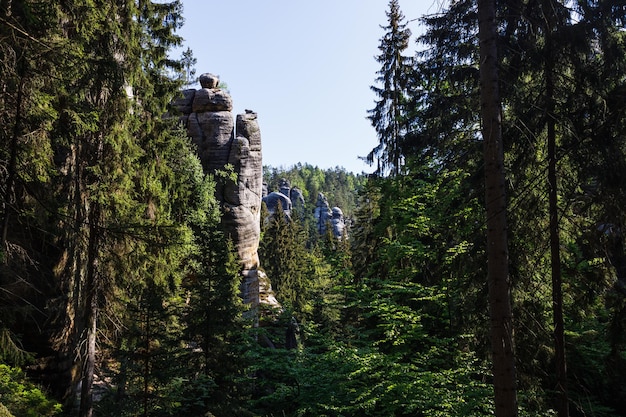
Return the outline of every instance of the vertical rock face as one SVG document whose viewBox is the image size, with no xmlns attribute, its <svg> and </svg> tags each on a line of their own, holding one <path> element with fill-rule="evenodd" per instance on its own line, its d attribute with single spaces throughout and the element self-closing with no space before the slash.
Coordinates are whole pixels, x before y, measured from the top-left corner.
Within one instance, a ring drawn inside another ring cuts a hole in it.
<svg viewBox="0 0 626 417">
<path fill-rule="evenodd" d="M 291 218 L 292 202 L 288 196 L 279 191 L 275 191 L 263 197 L 263 201 L 267 207 L 269 216 L 275 215 L 279 204 L 280 204 L 284 215 L 287 216 L 288 219 Z"/>
<path fill-rule="evenodd" d="M 243 300 L 255 311 L 262 305 L 273 307 L 280 306 L 274 297 L 268 278 L 259 269 L 258 249 L 260 236 L 260 211 L 262 192 L 262 155 L 260 130 L 257 121 L 257 114 L 249 110 L 237 116 L 236 127 L 232 115 L 232 99 L 227 92 L 218 88 L 219 78 L 209 73 L 200 75 L 201 89 L 184 91 L 183 96 L 174 103 L 182 114 L 181 120 L 185 124 L 188 134 L 197 146 L 200 160 L 206 173 L 213 174 L 217 171 L 224 170 L 228 163 L 232 166 L 237 177 L 236 181 L 228 179 L 217 183 L 216 196 L 223 210 L 222 223 L 225 232 L 233 241 L 241 263 L 243 279 L 241 287 Z"/>
<path fill-rule="evenodd" d="M 280 203 L 284 214 L 290 219 L 292 214 L 292 210 L 296 210 L 300 216 L 301 220 L 304 218 L 305 202 L 302 192 L 299 188 L 295 187 L 292 188 L 288 180 L 281 178 L 279 185 L 279 190 L 268 194 L 267 189 L 267 184 L 263 182 L 263 196 L 262 200 L 266 205 L 270 216 L 274 215 L 277 209 L 279 203 Z"/>
<path fill-rule="evenodd" d="M 330 208 L 327 200 L 323 193 L 319 192 L 314 212 L 314 216 L 316 220 L 318 233 L 323 235 L 326 231 L 327 224 L 330 220 L 331 216 Z"/>
<path fill-rule="evenodd" d="M 323 193 L 319 192 L 314 214 L 317 224 L 317 229 L 320 234 L 325 234 L 327 229 L 327 225 L 330 225 L 334 236 L 339 239 L 347 237 L 347 230 L 342 210 L 338 207 L 333 207 L 331 210 L 326 198 Z"/>
<path fill-rule="evenodd" d="M 346 227 L 344 217 L 342 210 L 338 207 L 333 207 L 331 211 L 332 215 L 331 216 L 331 223 L 333 231 L 334 236 L 338 238 L 338 239 L 342 239 L 347 236 L 346 231 Z"/>
<path fill-rule="evenodd" d="M 278 205 L 281 204 L 282 209 L 287 218 L 291 220 L 292 211 L 297 211 L 304 219 L 305 201 L 302 191 L 296 187 L 291 187 L 289 181 L 283 178 L 279 184 L 279 191 L 275 191 L 271 193 L 267 194 L 267 184 L 263 183 L 262 200 L 266 204 L 269 216 L 275 215 Z M 330 208 L 327 198 L 320 191 L 314 211 L 318 234 L 322 235 L 326 233 L 328 224 L 331 228 L 332 232 L 335 237 L 339 239 L 347 238 L 347 227 L 342 210 L 338 207 Z"/>
</svg>

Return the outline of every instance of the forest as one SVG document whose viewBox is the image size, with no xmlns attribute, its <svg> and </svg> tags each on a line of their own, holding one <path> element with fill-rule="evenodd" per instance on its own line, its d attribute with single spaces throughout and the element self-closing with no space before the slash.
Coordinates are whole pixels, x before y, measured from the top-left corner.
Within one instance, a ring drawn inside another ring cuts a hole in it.
<svg viewBox="0 0 626 417">
<path fill-rule="evenodd" d="M 303 212 L 269 215 L 262 205 L 258 256 L 281 308 L 252 314 L 241 298 L 241 267 L 232 239 L 222 228 L 223 209 L 215 195 L 220 181 L 238 181 L 229 170 L 207 173 L 171 104 L 195 78 L 193 51 L 172 57 L 185 43 L 176 31 L 184 25 L 182 0 L 0 0 L 0 417 L 335 416 L 626 416 L 626 257 L 623 232 L 626 211 L 626 2 L 619 0 L 452 0 L 420 20 L 424 33 L 413 37 L 397 0 L 389 0 L 376 59 L 381 68 L 370 86 L 378 99 L 366 115 L 377 134 L 379 144 L 364 158 L 375 172 L 366 175 L 301 163 L 287 168 L 263 167 L 262 177 L 271 192 L 284 180 L 303 191 Z M 343 236 L 317 232 L 313 210 L 320 192 L 344 213 L 348 225 Z"/>
</svg>

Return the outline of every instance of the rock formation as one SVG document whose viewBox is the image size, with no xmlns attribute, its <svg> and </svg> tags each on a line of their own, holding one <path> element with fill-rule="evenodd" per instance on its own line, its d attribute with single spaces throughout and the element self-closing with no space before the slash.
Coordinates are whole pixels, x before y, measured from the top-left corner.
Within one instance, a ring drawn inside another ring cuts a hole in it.
<svg viewBox="0 0 626 417">
<path fill-rule="evenodd" d="M 328 202 L 324 194 L 320 192 L 317 199 L 316 204 L 314 211 L 314 215 L 316 222 L 317 226 L 317 230 L 319 234 L 324 234 L 326 231 L 326 226 L 330 219 L 330 210 Z"/>
<path fill-rule="evenodd" d="M 291 187 L 290 183 L 286 178 L 281 178 L 279 185 L 279 191 L 290 198 L 293 208 L 297 210 L 303 210 L 305 204 L 304 197 L 301 190 L 297 187 Z"/>
<path fill-rule="evenodd" d="M 282 192 L 278 191 L 275 191 L 263 197 L 263 201 L 266 205 L 268 212 L 269 216 L 274 216 L 278 208 L 279 203 L 284 214 L 287 218 L 291 218 L 292 202 L 290 198 Z"/>
<path fill-rule="evenodd" d="M 331 211 L 328 201 L 322 192 L 319 192 L 316 204 L 314 215 L 316 221 L 318 233 L 321 234 L 325 234 L 328 226 L 330 224 L 334 236 L 340 239 L 346 236 L 346 226 L 342 210 L 338 207 L 333 207 Z"/>
<path fill-rule="evenodd" d="M 219 81 L 218 77 L 207 73 L 200 76 L 201 90 L 185 90 L 182 97 L 174 103 L 182 114 L 181 119 L 185 126 L 189 135 L 197 146 L 199 156 L 205 173 L 212 174 L 225 169 L 228 163 L 232 166 L 237 177 L 236 181 L 226 179 L 217 183 L 216 197 L 220 203 L 223 212 L 222 225 L 227 235 L 232 239 L 241 263 L 243 278 L 241 286 L 243 301 L 249 305 L 251 311 L 256 311 L 261 307 L 279 307 L 272 290 L 269 280 L 259 268 L 258 250 L 260 235 L 260 211 L 262 191 L 262 160 L 261 137 L 256 113 L 249 110 L 237 116 L 235 125 L 232 115 L 232 99 L 228 93 L 218 87 Z"/>
<path fill-rule="evenodd" d="M 331 211 L 331 224 L 334 236 L 341 239 L 347 236 L 346 224 L 344 218 L 342 210 L 338 207 L 333 207 Z"/>
<path fill-rule="evenodd" d="M 262 200 L 266 205 L 270 216 L 274 215 L 277 209 L 279 202 L 286 217 L 291 218 L 294 208 L 300 215 L 303 219 L 305 204 L 304 197 L 301 190 L 296 187 L 291 188 L 289 181 L 283 178 L 279 184 L 279 191 L 275 191 L 271 193 L 267 194 L 267 184 L 263 183 L 263 196 Z"/>
<path fill-rule="evenodd" d="M 304 196 L 299 188 L 295 187 L 291 188 L 289 181 L 283 178 L 279 184 L 279 191 L 275 191 L 271 193 L 267 194 L 267 184 L 263 183 L 263 197 L 262 201 L 266 204 L 269 216 L 274 216 L 280 203 L 285 216 L 290 219 L 294 210 L 304 216 L 305 204 Z M 318 232 L 321 236 L 326 233 L 327 225 L 330 225 L 333 234 L 336 238 L 341 239 L 347 236 L 347 225 L 342 211 L 338 206 L 331 209 L 324 194 L 319 192 L 314 212 L 314 216 Z"/>
</svg>

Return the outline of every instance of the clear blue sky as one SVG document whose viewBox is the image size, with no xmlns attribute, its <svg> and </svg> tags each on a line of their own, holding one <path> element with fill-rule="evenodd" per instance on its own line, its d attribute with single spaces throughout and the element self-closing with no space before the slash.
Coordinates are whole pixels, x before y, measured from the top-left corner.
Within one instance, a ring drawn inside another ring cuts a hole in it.
<svg viewBox="0 0 626 417">
<path fill-rule="evenodd" d="M 376 133 L 366 118 L 368 109 L 373 108 L 376 97 L 369 87 L 374 83 L 379 65 L 373 57 L 378 54 L 379 39 L 385 34 L 379 25 L 386 25 L 387 0 L 183 0 L 185 25 L 178 33 L 185 39 L 184 46 L 192 49 L 197 60 L 196 75 L 206 72 L 216 74 L 227 84 L 234 103 L 234 114 L 242 113 L 247 109 L 257 112 L 262 137 L 264 165 L 289 167 L 299 162 L 311 164 L 324 169 L 339 166 L 356 173 L 374 171 L 371 167 L 359 160 L 358 156 L 365 156 L 377 143 Z M 441 0 L 400 0 L 400 7 L 408 21 L 439 11 Z M 408 24 L 414 36 L 409 49 L 411 56 L 416 49 L 415 36 L 420 32 L 419 22 L 415 21 Z"/>
</svg>

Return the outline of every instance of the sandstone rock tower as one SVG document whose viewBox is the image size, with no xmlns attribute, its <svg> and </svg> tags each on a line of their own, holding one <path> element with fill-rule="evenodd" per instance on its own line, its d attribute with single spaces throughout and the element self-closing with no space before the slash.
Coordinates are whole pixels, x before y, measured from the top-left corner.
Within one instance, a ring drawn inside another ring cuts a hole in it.
<svg viewBox="0 0 626 417">
<path fill-rule="evenodd" d="M 318 233 L 322 235 L 326 233 L 328 223 L 331 226 L 333 235 L 339 239 L 347 238 L 347 228 L 342 210 L 338 207 L 334 207 L 331 209 L 324 194 L 319 192 L 314 213 L 314 216 L 316 220 Z"/>
<path fill-rule="evenodd" d="M 185 126 L 189 135 L 197 146 L 200 159 L 205 173 L 212 174 L 219 170 L 224 170 L 227 164 L 232 165 L 238 181 L 226 180 L 217 183 L 216 195 L 223 211 L 222 224 L 225 232 L 233 241 L 241 263 L 243 277 L 241 287 L 241 294 L 250 311 L 255 312 L 264 307 L 272 308 L 280 307 L 273 294 L 269 280 L 259 268 L 258 250 L 260 235 L 260 212 L 263 182 L 261 137 L 256 113 L 249 110 L 237 116 L 235 125 L 232 115 L 232 99 L 228 92 L 219 88 L 219 78 L 207 73 L 200 76 L 201 89 L 197 90 L 193 89 L 185 90 L 182 97 L 174 103 L 182 114 L 181 119 Z"/>
</svg>

